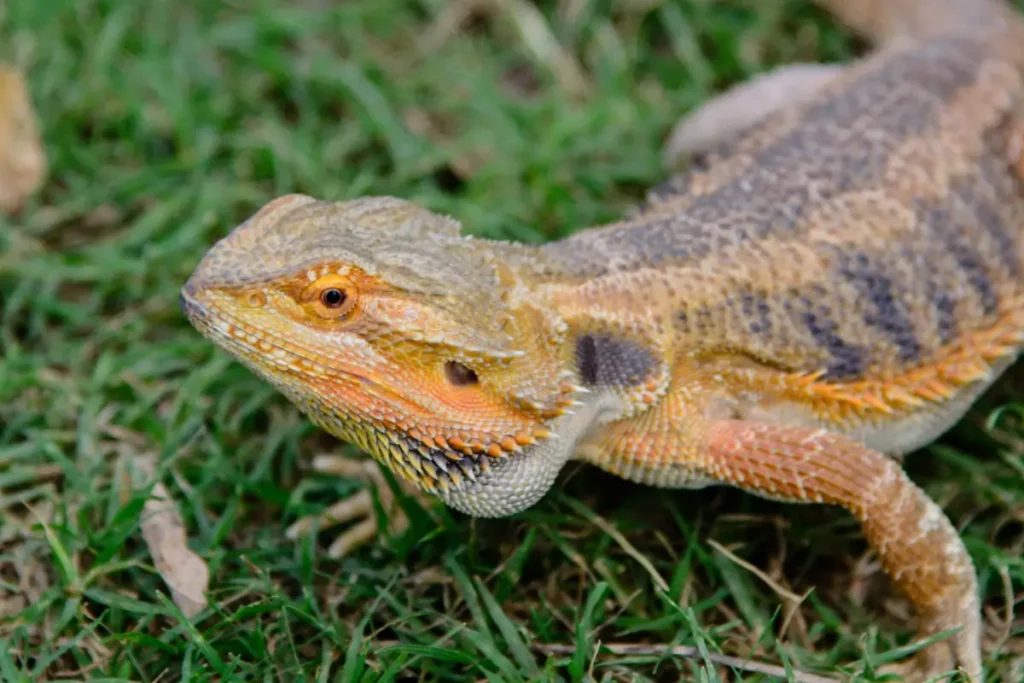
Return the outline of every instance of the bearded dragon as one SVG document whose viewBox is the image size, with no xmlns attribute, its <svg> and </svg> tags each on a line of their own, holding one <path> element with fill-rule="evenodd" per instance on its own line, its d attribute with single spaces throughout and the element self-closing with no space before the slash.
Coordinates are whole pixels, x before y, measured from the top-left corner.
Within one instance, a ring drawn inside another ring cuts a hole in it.
<svg viewBox="0 0 1024 683">
<path fill-rule="evenodd" d="M 970 681 L 982 680 L 980 602 L 972 560 L 947 515 L 905 473 L 894 457 L 925 445 L 947 430 L 1016 357 L 1024 342 L 1024 79 L 1024 20 L 995 0 L 818 0 L 848 25 L 876 40 L 876 50 L 852 64 L 796 81 L 791 99 L 756 96 L 771 75 L 725 96 L 748 110 L 707 136 L 703 162 L 669 179 L 624 218 L 538 247 L 463 236 L 457 221 L 391 196 L 325 203 L 300 194 L 276 198 L 210 249 L 181 291 L 182 308 L 199 331 L 279 389 L 319 426 L 366 451 L 405 481 L 472 516 L 505 516 L 530 507 L 546 493 L 567 461 L 578 458 L 632 481 L 667 488 L 727 484 L 774 500 L 839 505 L 854 515 L 888 575 L 914 606 L 921 636 L 952 630 L 952 635 L 919 651 L 908 677 L 916 680 L 959 667 Z M 702 147 L 691 117 L 673 139 L 674 152 Z"/>
</svg>

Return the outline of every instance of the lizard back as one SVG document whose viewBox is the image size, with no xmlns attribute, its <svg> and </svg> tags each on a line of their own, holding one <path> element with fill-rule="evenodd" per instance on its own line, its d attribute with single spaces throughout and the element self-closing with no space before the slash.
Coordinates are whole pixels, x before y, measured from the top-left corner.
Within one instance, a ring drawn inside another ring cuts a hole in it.
<svg viewBox="0 0 1024 683">
<path fill-rule="evenodd" d="M 540 276 L 540 286 L 579 328 L 649 328 L 650 339 L 671 339 L 674 350 L 742 354 L 765 366 L 837 382 L 892 378 L 916 368 L 941 364 L 943 357 L 978 342 L 976 335 L 1020 324 L 1006 319 L 1020 309 L 1020 276 L 1024 261 L 1024 190 L 1018 166 L 1024 121 L 1019 112 L 1022 83 L 1019 66 L 1001 53 L 991 35 L 968 33 L 886 50 L 859 64 L 807 104 L 776 115 L 711 155 L 705 164 L 653 189 L 647 202 L 621 222 L 581 232 L 545 247 L 549 270 Z"/>
</svg>

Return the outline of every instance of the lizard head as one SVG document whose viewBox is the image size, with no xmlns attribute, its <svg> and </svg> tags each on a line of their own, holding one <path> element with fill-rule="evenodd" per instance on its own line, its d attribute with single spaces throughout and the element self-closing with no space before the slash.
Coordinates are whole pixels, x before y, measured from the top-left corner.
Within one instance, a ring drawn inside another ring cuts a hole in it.
<svg viewBox="0 0 1024 683">
<path fill-rule="evenodd" d="M 210 249 L 181 291 L 182 310 L 199 331 L 279 389 L 320 427 L 366 450 L 396 473 L 425 490 L 442 495 L 482 476 L 498 463 L 537 448 L 552 436 L 551 427 L 573 404 L 576 387 L 564 370 L 566 323 L 534 301 L 517 274 L 480 240 L 461 235 L 457 222 L 398 199 L 379 197 L 327 204 L 299 194 L 275 199 Z"/>
</svg>

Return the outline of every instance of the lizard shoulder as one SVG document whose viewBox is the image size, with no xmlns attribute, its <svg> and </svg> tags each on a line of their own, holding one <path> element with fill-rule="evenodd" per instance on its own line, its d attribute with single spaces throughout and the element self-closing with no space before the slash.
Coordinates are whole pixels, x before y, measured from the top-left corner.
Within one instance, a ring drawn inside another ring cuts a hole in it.
<svg viewBox="0 0 1024 683">
<path fill-rule="evenodd" d="M 615 395 L 622 407 L 615 419 L 631 417 L 644 411 L 667 391 L 671 374 L 666 351 L 662 344 L 640 331 L 603 325 L 578 330 L 575 334 L 571 362 L 581 385 L 585 390 Z"/>
</svg>

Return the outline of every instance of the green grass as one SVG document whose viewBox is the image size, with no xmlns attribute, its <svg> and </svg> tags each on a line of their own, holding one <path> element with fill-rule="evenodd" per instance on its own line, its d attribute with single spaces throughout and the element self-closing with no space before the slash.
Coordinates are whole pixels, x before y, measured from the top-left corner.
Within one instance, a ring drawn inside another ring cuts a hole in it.
<svg viewBox="0 0 1024 683">
<path fill-rule="evenodd" d="M 474 234 L 539 242 L 618 215 L 662 177 L 659 148 L 674 119 L 721 88 L 777 64 L 799 60 L 842 60 L 859 51 L 856 41 L 802 2 L 549 1 L 541 5 L 543 20 L 585 79 L 583 88 L 555 60 L 536 53 L 509 13 L 480 11 L 444 35 L 443 0 L 389 0 L 217 2 L 212 0 L 20 0 L 3 7 L 0 55 L 26 69 L 53 168 L 47 186 L 20 215 L 0 222 L 0 679 L 11 682 L 64 678 L 145 681 L 575 681 L 766 680 L 693 657 L 665 657 L 658 646 L 679 645 L 816 672 L 871 667 L 896 656 L 911 637 L 904 605 L 868 561 L 856 523 L 838 510 L 772 504 L 728 490 L 662 492 L 626 484 L 591 469 L 571 467 L 558 490 L 532 510 L 507 520 L 480 521 L 442 512 L 437 523 L 421 513 L 406 535 L 333 563 L 322 555 L 333 534 L 295 544 L 283 538 L 287 524 L 356 489 L 357 484 L 306 473 L 311 454 L 345 448 L 317 432 L 279 395 L 195 334 L 177 308 L 178 289 L 209 245 L 270 198 L 293 190 L 331 199 L 391 193 L 458 217 Z M 910 458 L 909 469 L 960 526 L 979 570 L 989 628 L 991 680 L 1020 680 L 1024 622 L 1012 612 L 1024 594 L 1024 406 L 1011 376 L 940 443 Z M 140 507 L 151 483 L 136 471 L 153 460 L 183 512 L 190 542 L 211 567 L 210 607 L 191 623 L 178 616 L 140 538 Z M 805 599 L 780 640 L 784 598 L 709 541 L 720 544 Z M 648 643 L 650 654 L 597 654 L 599 644 Z M 595 514 L 620 535 L 605 534 Z"/>
</svg>

